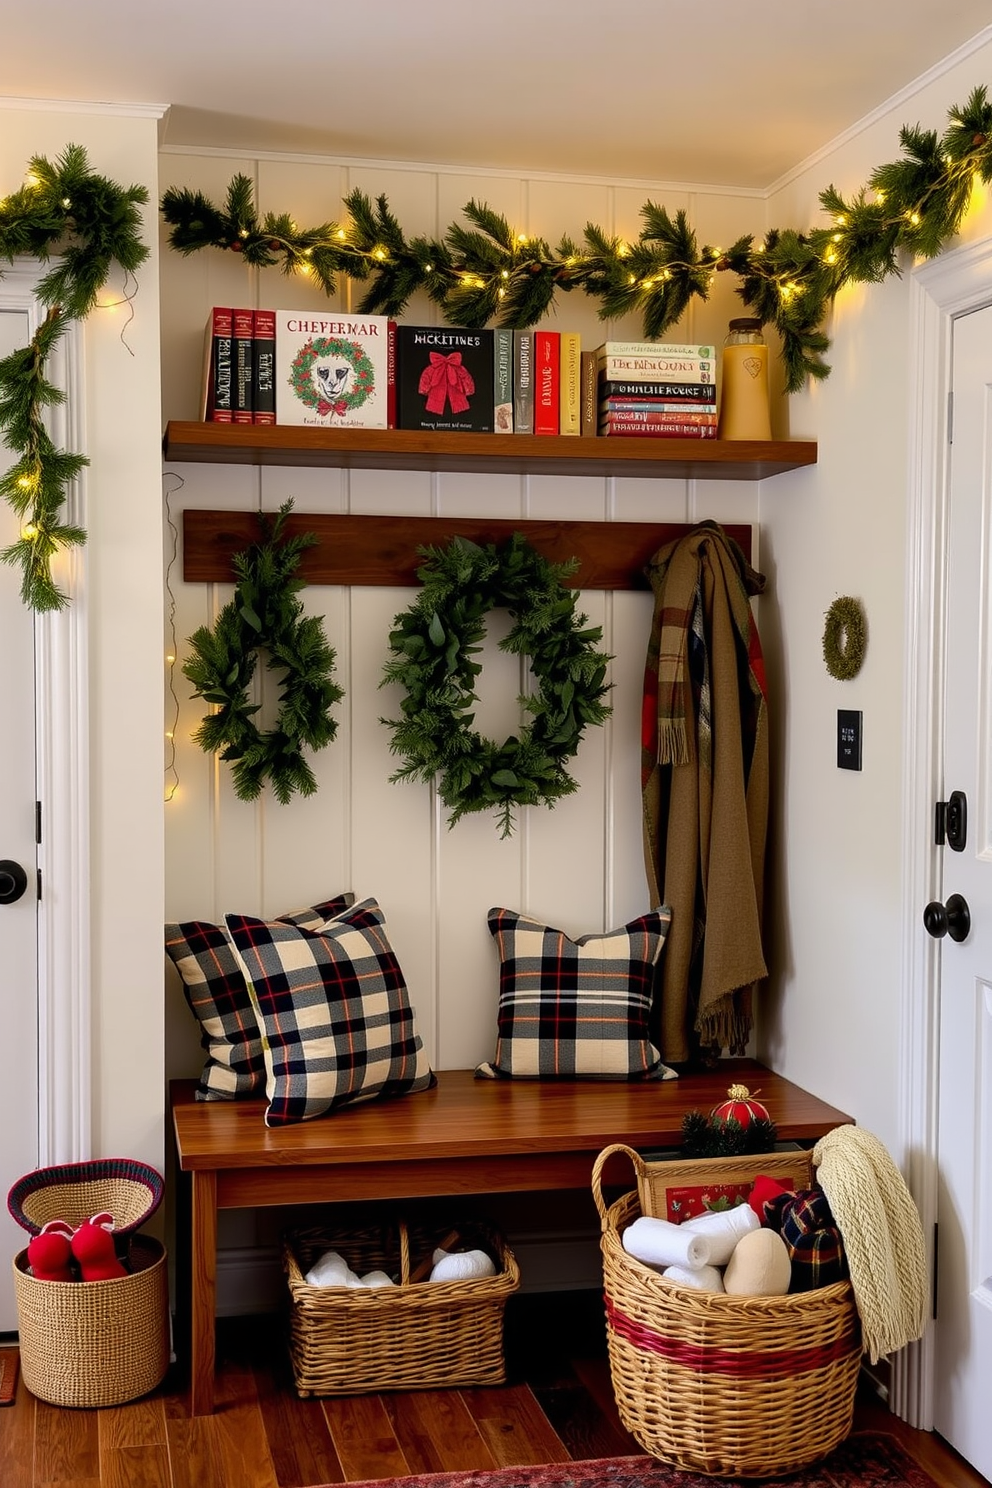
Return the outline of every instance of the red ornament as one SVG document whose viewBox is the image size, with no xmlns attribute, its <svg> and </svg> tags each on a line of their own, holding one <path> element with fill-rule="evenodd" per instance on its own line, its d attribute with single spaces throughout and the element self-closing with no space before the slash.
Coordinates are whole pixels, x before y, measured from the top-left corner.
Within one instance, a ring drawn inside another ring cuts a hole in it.
<svg viewBox="0 0 992 1488">
<path fill-rule="evenodd" d="M 229 244 L 231 251 L 241 252 L 243 247 L 241 240 L 235 240 Z"/>
<path fill-rule="evenodd" d="M 719 1124 L 732 1119 L 736 1121 L 742 1129 L 747 1130 L 753 1120 L 770 1120 L 768 1110 L 750 1094 L 748 1087 L 740 1084 L 732 1084 L 728 1090 L 728 1099 L 714 1107 L 710 1117 Z"/>
</svg>

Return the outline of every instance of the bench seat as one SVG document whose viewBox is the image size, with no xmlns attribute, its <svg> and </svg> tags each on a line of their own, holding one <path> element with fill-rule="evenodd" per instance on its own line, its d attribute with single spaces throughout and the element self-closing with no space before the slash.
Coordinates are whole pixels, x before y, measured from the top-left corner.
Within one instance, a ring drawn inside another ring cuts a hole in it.
<svg viewBox="0 0 992 1488">
<path fill-rule="evenodd" d="M 589 1188 L 594 1159 L 606 1145 L 621 1141 L 643 1152 L 676 1147 L 686 1112 L 712 1109 L 735 1080 L 758 1092 L 782 1139 L 808 1144 L 852 1118 L 754 1061 L 722 1060 L 718 1069 L 665 1082 L 544 1082 L 475 1080 L 471 1071 L 441 1071 L 435 1088 L 396 1100 L 366 1102 L 307 1123 L 271 1129 L 264 1125 L 264 1099 L 197 1103 L 194 1080 L 172 1082 L 171 1103 L 182 1198 L 180 1245 L 188 1228 L 188 1298 L 179 1299 L 190 1317 L 189 1354 L 192 1414 L 210 1413 L 214 1392 L 217 1214 L 219 1209 L 316 1202 Z M 630 1166 L 619 1159 L 615 1169 L 606 1168 L 603 1182 L 631 1186 Z"/>
</svg>

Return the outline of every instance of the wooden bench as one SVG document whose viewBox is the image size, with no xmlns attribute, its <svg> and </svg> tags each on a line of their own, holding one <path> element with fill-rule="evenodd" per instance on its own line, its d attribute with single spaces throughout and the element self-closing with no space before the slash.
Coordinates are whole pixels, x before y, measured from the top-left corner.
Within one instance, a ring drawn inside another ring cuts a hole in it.
<svg viewBox="0 0 992 1488">
<path fill-rule="evenodd" d="M 474 1079 L 470 1071 L 440 1071 L 436 1088 L 396 1101 L 371 1102 L 344 1109 L 330 1117 L 272 1130 L 264 1125 L 265 1101 L 195 1102 L 195 1081 L 173 1082 L 171 1098 L 181 1192 L 179 1246 L 188 1228 L 189 1251 L 179 1306 L 188 1316 L 192 1414 L 209 1414 L 214 1407 L 217 1210 L 256 1206 L 590 1188 L 592 1164 L 602 1148 L 619 1140 L 645 1152 L 679 1145 L 683 1115 L 694 1109 L 708 1111 L 723 1098 L 732 1079 L 758 1091 L 782 1139 L 808 1144 L 853 1118 L 750 1060 L 727 1060 L 717 1071 L 656 1083 L 486 1081 Z M 604 1173 L 604 1182 L 632 1187 L 630 1166 L 621 1159 Z"/>
</svg>

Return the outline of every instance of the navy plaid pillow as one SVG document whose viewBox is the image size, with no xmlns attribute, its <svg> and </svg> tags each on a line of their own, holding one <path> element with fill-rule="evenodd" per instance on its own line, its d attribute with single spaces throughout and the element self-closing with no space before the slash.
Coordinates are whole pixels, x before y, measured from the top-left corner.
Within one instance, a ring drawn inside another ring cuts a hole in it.
<svg viewBox="0 0 992 1488">
<path fill-rule="evenodd" d="M 351 1102 L 424 1090 L 435 1082 L 418 1034 L 403 975 L 387 937 L 384 915 L 373 898 L 354 907 L 346 916 L 317 930 L 229 915 L 225 918 L 235 953 L 244 974 L 262 1037 L 269 1105 L 265 1120 L 270 1127 L 321 1116 Z"/>
<path fill-rule="evenodd" d="M 670 921 L 670 909 L 665 906 L 613 931 L 571 939 L 563 932 L 508 909 L 491 909 L 487 921 L 499 955 L 498 1037 L 494 1061 L 478 1066 L 477 1076 L 552 1079 L 598 1078 L 622 1080 L 675 1077 L 650 1040 L 648 1026 L 657 972 Z"/>
<path fill-rule="evenodd" d="M 265 1083 L 265 1066 L 260 1033 L 244 978 L 224 927 L 208 922 L 194 921 L 165 924 L 165 949 L 179 972 L 188 1004 L 201 1027 L 201 1044 L 208 1054 L 196 1094 L 197 1100 L 225 1099 L 262 1094 Z M 280 917 L 281 923 L 317 928 L 354 905 L 355 894 L 348 893 Z"/>
</svg>

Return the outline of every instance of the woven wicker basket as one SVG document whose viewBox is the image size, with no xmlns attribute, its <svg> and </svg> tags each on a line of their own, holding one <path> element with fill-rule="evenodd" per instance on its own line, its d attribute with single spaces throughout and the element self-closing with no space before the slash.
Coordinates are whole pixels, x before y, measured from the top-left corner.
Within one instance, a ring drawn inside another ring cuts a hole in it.
<svg viewBox="0 0 992 1488">
<path fill-rule="evenodd" d="M 284 1241 L 283 1258 L 291 1297 L 290 1352 L 295 1382 L 299 1395 L 337 1395 L 503 1383 L 505 1379 L 503 1328 L 505 1303 L 520 1284 L 519 1268 L 510 1249 L 495 1231 L 475 1223 L 457 1227 L 466 1247 L 486 1249 L 498 1267 L 495 1276 L 448 1282 L 410 1282 L 412 1252 L 415 1263 L 430 1255 L 449 1230 L 426 1229 L 401 1222 L 390 1227 L 361 1230 L 310 1229 L 291 1232 Z M 399 1286 L 365 1290 L 307 1285 L 303 1276 L 325 1250 L 337 1250 L 359 1275 L 378 1269 L 400 1276 Z"/>
<path fill-rule="evenodd" d="M 8 1209 L 15 1221 L 30 1234 L 37 1235 L 45 1223 L 55 1219 L 62 1219 L 75 1228 L 97 1213 L 108 1212 L 114 1216 L 114 1236 L 127 1235 L 146 1222 L 159 1205 L 163 1192 L 163 1178 L 154 1168 L 130 1159 L 99 1159 L 38 1169 L 19 1179 L 8 1193 Z"/>
<path fill-rule="evenodd" d="M 677 1184 L 706 1183 L 718 1171 L 723 1182 L 729 1163 L 721 1159 L 668 1165 L 637 1162 L 640 1193 L 630 1192 L 606 1208 L 600 1184 L 605 1159 L 620 1147 L 603 1151 L 594 1165 L 593 1192 L 600 1214 L 609 1357 L 615 1397 L 622 1423 L 648 1453 L 676 1467 L 708 1474 L 759 1478 L 792 1472 L 826 1455 L 850 1433 L 862 1351 L 859 1322 L 849 1281 L 775 1298 L 727 1296 L 673 1286 L 623 1250 L 621 1233 L 641 1212 L 664 1214 L 663 1199 L 678 1168 Z M 729 1160 L 739 1181 L 777 1168 L 767 1157 Z"/>
<path fill-rule="evenodd" d="M 14 1257 L 13 1270 L 18 1313 L 21 1367 L 27 1388 L 37 1397 L 53 1405 L 92 1408 L 118 1405 L 148 1393 L 158 1385 L 168 1369 L 170 1345 L 167 1263 L 164 1248 L 154 1239 L 141 1236 L 132 1238 L 130 1250 L 132 1274 L 111 1280 L 87 1282 L 40 1281 L 29 1275 L 26 1250 Z"/>
</svg>

